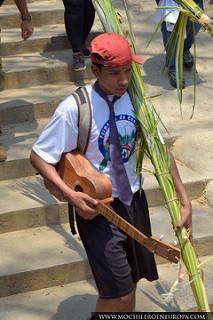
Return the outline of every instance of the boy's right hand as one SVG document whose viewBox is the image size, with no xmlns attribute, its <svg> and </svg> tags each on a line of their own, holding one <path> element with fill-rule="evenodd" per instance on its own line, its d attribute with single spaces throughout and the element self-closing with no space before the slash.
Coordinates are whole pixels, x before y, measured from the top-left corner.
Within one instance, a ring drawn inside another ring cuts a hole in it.
<svg viewBox="0 0 213 320">
<path fill-rule="evenodd" d="M 92 198 L 86 194 L 81 192 L 74 192 L 70 198 L 68 195 L 67 199 L 69 203 L 73 206 L 78 214 L 83 218 L 87 220 L 90 220 L 94 218 L 98 215 L 96 208 L 98 204 L 98 201 Z"/>
</svg>

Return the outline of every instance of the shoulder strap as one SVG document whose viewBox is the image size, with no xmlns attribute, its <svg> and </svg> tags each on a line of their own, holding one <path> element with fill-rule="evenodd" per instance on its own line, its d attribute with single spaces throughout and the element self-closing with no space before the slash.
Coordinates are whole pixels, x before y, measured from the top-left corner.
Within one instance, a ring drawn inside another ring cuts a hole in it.
<svg viewBox="0 0 213 320">
<path fill-rule="evenodd" d="M 89 97 L 87 91 L 84 87 L 79 87 L 73 94 L 73 96 L 76 102 L 78 109 L 78 136 L 77 147 L 84 155 L 86 152 L 89 140 L 92 122 L 92 115 L 90 98 Z M 76 222 L 75 212 L 75 208 L 70 205 L 68 207 L 69 225 L 70 223 L 71 232 L 73 235 L 77 234 L 75 220 Z"/>
<path fill-rule="evenodd" d="M 78 108 L 78 126 L 79 130 L 78 135 L 78 140 L 77 145 L 78 149 L 83 153 L 81 154 L 85 154 L 87 149 L 89 140 L 92 122 L 91 105 L 90 99 L 87 91 L 85 87 L 79 87 L 73 94 L 73 96 L 77 104 Z"/>
</svg>

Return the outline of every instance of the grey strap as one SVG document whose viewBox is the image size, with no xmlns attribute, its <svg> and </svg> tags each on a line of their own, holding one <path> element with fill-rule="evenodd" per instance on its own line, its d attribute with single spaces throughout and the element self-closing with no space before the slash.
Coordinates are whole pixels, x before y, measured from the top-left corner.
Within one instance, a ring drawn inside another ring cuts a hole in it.
<svg viewBox="0 0 213 320">
<path fill-rule="evenodd" d="M 90 100 L 87 91 L 84 87 L 79 87 L 73 94 L 73 96 L 76 102 L 78 109 L 78 136 L 77 147 L 84 155 L 86 152 L 90 135 L 92 121 L 91 106 Z M 76 217 L 75 208 L 70 205 L 69 206 L 69 211 L 68 209 L 70 227 L 73 235 L 77 234 L 76 227 Z"/>
<path fill-rule="evenodd" d="M 78 140 L 77 145 L 78 149 L 83 153 L 81 154 L 85 154 L 87 149 L 89 140 L 92 122 L 91 106 L 90 99 L 88 95 L 87 91 L 84 87 L 80 87 L 73 93 L 73 97 L 75 98 L 78 108 L 78 129 L 79 127 L 78 134 Z"/>
</svg>

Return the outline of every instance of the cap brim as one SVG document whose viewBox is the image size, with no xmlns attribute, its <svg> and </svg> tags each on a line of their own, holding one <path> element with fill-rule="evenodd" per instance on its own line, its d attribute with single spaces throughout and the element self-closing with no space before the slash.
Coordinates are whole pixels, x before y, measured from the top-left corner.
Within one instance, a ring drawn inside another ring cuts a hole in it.
<svg viewBox="0 0 213 320">
<path fill-rule="evenodd" d="M 132 54 L 132 61 L 136 62 L 138 64 L 143 64 L 144 62 L 140 57 L 134 54 Z"/>
</svg>

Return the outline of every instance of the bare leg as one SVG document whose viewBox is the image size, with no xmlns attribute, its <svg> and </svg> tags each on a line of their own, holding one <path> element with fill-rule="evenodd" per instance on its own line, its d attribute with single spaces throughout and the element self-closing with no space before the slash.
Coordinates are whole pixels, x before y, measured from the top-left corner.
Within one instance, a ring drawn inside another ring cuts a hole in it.
<svg viewBox="0 0 213 320">
<path fill-rule="evenodd" d="M 110 299 L 106 299 L 98 298 L 96 306 L 96 312 L 133 312 L 135 311 L 136 293 L 135 295 L 136 288 L 135 286 L 135 289 L 130 293 L 124 296 L 118 298 Z"/>
</svg>

